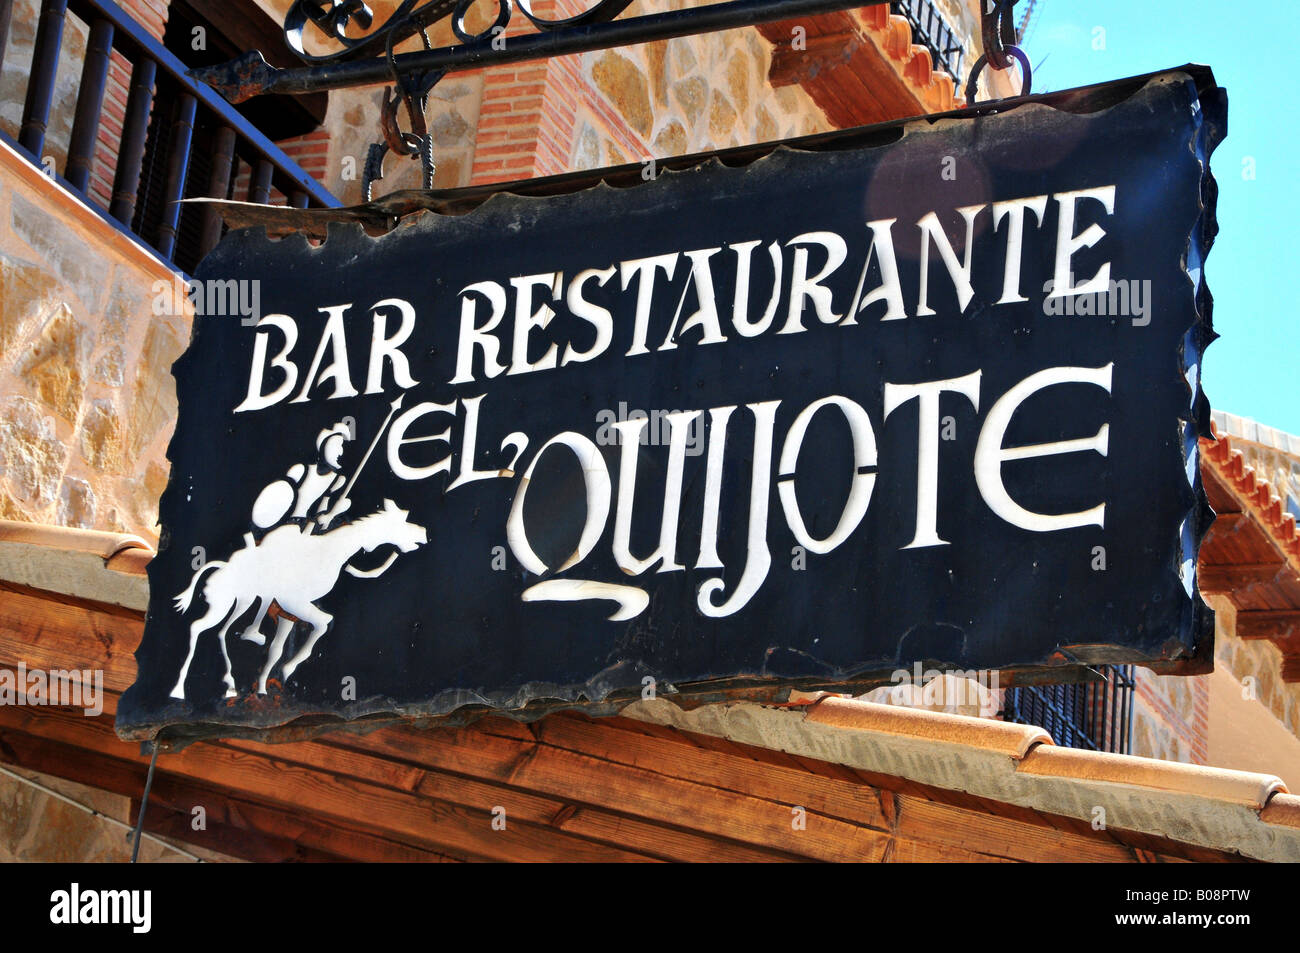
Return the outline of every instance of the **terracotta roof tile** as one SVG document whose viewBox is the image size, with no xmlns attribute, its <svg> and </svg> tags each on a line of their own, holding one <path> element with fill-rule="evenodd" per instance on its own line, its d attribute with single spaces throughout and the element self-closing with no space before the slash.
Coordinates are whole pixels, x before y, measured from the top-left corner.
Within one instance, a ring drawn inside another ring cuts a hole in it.
<svg viewBox="0 0 1300 953">
<path fill-rule="evenodd" d="M 1295 828 L 1300 828 L 1300 796 L 1293 795 L 1288 793 L 1280 793 L 1273 796 L 1260 814 L 1262 822 Z"/>
<path fill-rule="evenodd" d="M 1024 774 L 1129 785 L 1163 791 L 1190 794 L 1262 809 L 1273 795 L 1286 792 L 1285 784 L 1276 776 L 1126 755 L 1051 746 L 1043 746 L 1033 749 L 1016 769 Z"/>
<path fill-rule="evenodd" d="M 1246 463 L 1244 454 L 1232 446 L 1231 437 L 1218 435 L 1214 440 L 1204 438 L 1200 441 L 1203 465 L 1211 468 L 1241 501 L 1244 512 L 1248 512 L 1268 533 L 1271 540 L 1295 569 L 1300 570 L 1300 536 L 1294 515 L 1286 510 L 1279 495 L 1267 480 L 1260 477 L 1254 469 Z"/>
<path fill-rule="evenodd" d="M 108 559 L 107 566 L 110 570 L 140 576 L 146 575 L 147 568 L 155 554 L 151 549 L 134 547 L 120 551 Z"/>
<path fill-rule="evenodd" d="M 827 694 L 802 695 L 783 708 L 745 703 L 710 705 L 686 712 L 665 700 L 634 703 L 622 715 L 672 726 L 682 731 L 714 735 L 850 767 L 876 786 L 932 798 L 932 789 L 954 792 L 982 811 L 1000 803 L 1044 816 L 1052 826 L 1084 834 L 1093 829 L 1098 808 L 1105 810 L 1113 837 L 1122 843 L 1179 843 L 1193 852 L 1207 851 L 1273 861 L 1300 862 L 1300 798 L 1292 797 L 1277 776 L 1056 747 L 1040 729 L 962 716 L 889 706 Z"/>
<path fill-rule="evenodd" d="M 0 520 L 0 581 L 16 585 L 142 611 L 148 607 L 148 585 L 143 572 L 154 553 L 144 540 L 134 535 Z"/>
<path fill-rule="evenodd" d="M 870 703 L 831 695 L 827 695 L 811 702 L 807 709 L 807 721 L 840 728 L 883 733 L 976 748 L 1005 755 L 1015 759 L 1023 759 L 1036 744 L 1053 744 L 1050 735 L 1039 727 L 930 711 Z"/>
<path fill-rule="evenodd" d="M 941 112 L 951 109 L 959 102 L 965 102 L 956 96 L 956 84 L 953 77 L 945 71 L 934 69 L 930 53 L 924 46 L 913 42 L 913 30 L 905 17 L 891 13 L 888 6 L 879 4 L 860 9 L 856 14 L 859 20 L 867 29 L 880 47 L 894 63 L 894 67 L 914 88 L 929 112 Z"/>
<path fill-rule="evenodd" d="M 93 553 L 106 560 L 125 550 L 136 548 L 150 549 L 149 544 L 136 535 L 7 520 L 0 520 L 0 542 L 11 542 L 37 545 L 71 551 Z"/>
</svg>

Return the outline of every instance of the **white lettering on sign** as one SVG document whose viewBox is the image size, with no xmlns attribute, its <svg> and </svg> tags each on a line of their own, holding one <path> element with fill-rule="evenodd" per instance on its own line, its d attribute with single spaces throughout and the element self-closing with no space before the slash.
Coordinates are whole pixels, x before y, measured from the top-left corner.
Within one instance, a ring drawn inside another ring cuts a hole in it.
<svg viewBox="0 0 1300 953">
<path fill-rule="evenodd" d="M 1047 387 L 1067 383 L 1086 383 L 1102 387 L 1108 394 L 1111 389 L 1113 363 L 1100 368 L 1055 367 L 1029 376 L 1003 395 L 991 409 L 981 431 L 975 454 L 974 467 L 977 484 L 983 499 L 998 516 L 1015 526 L 1035 532 L 1047 532 L 1089 525 L 1104 526 L 1105 504 L 1101 503 L 1083 512 L 1049 515 L 1029 511 L 1011 499 L 1003 483 L 1001 471 L 1003 462 L 1090 450 L 1104 456 L 1108 453 L 1109 424 L 1105 424 L 1091 437 L 1010 448 L 1003 446 L 1004 436 L 1013 415 L 1025 400 Z"/>
<path fill-rule="evenodd" d="M 671 252 L 585 268 L 567 280 L 559 271 L 468 283 L 459 293 L 460 317 L 454 374 L 447 383 L 457 385 L 500 376 L 549 372 L 600 358 L 613 348 L 621 330 L 629 338 L 624 357 L 636 358 L 651 354 L 652 321 L 662 314 L 667 321 L 655 350 L 671 351 L 683 344 L 725 344 L 724 315 L 717 300 L 718 268 L 729 268 L 733 293 L 727 322 L 742 339 L 771 333 L 780 300 L 787 301 L 786 316 L 776 334 L 799 334 L 810 329 L 803 317 L 810 311 L 820 323 L 852 328 L 867 309 L 883 303 L 882 322 L 934 315 L 931 250 L 935 251 L 962 313 L 973 299 L 972 268 L 984 245 L 975 225 L 989 207 L 994 229 L 1006 233 L 1002 249 L 989 249 L 1004 256 L 1002 292 L 995 305 L 1023 303 L 1021 273 L 1032 222 L 1040 240 L 1051 198 L 1057 213 L 1054 241 L 1054 280 L 1048 298 L 1093 294 L 1110 286 L 1110 262 L 1103 261 L 1092 278 L 1073 284 L 1073 257 L 1104 239 L 1106 232 L 1097 222 L 1074 234 L 1080 208 L 1091 202 L 1113 216 L 1116 203 L 1116 187 L 1111 185 L 956 208 L 945 221 L 936 211 L 922 216 L 914 223 L 921 252 L 916 305 L 908 312 L 894 248 L 896 219 L 871 220 L 851 241 L 826 229 L 766 243 L 768 263 L 756 268 L 760 238 L 722 246 Z M 262 410 L 281 402 L 299 381 L 299 365 L 292 357 L 298 345 L 297 324 L 287 315 L 268 315 L 257 322 L 247 396 L 235 411 Z M 400 388 L 416 386 L 409 357 L 402 349 L 416 325 L 416 310 L 410 302 L 390 297 L 372 306 L 374 328 L 368 357 L 365 394 L 380 394 L 385 367 Z M 293 403 L 319 399 L 322 385 L 332 385 L 324 399 L 355 396 L 343 327 L 350 303 L 320 308 L 328 317 Z M 636 287 L 630 327 L 620 328 L 611 309 L 593 299 L 593 289 L 607 289 L 617 273 L 624 295 Z M 837 313 L 832 282 L 839 280 L 852 253 L 861 263 L 846 312 Z M 559 339 L 548 332 L 555 326 L 588 326 L 595 332 L 591 344 Z M 954 214 L 965 225 L 960 254 L 946 232 Z M 271 327 L 286 335 L 281 349 L 268 360 Z M 285 377 L 270 393 L 263 390 L 272 369 Z M 678 290 L 672 287 L 679 270 L 687 272 Z M 393 312 L 400 320 L 396 331 L 387 330 Z M 696 302 L 694 311 L 682 319 L 688 299 Z M 867 285 L 874 264 L 880 282 Z M 757 302 L 764 303 L 761 317 L 751 314 Z"/>
<path fill-rule="evenodd" d="M 685 522 L 698 520 L 699 546 L 691 568 L 707 573 L 696 589 L 697 610 L 710 618 L 738 613 L 762 587 L 772 565 L 769 535 L 775 502 L 801 559 L 828 555 L 862 531 L 881 470 L 877 438 L 886 426 L 915 430 L 916 460 L 892 461 L 896 472 L 914 473 L 915 516 L 903 551 L 944 546 L 943 521 L 956 518 L 940 474 L 965 467 L 988 510 L 1012 526 L 1038 534 L 1104 525 L 1106 501 L 1073 513 L 1039 513 L 1031 500 L 1014 500 L 1002 477 L 1006 463 L 1087 452 L 1108 454 L 1109 424 L 1090 436 L 1019 446 L 1005 445 L 1012 418 L 1028 402 L 1071 400 L 1057 385 L 1087 385 L 1110 392 L 1113 367 L 1050 367 L 1031 373 L 1002 394 L 981 394 L 982 369 L 919 381 L 879 381 L 881 402 L 875 411 L 840 392 L 798 406 L 765 400 L 659 413 L 664 427 L 648 440 L 649 414 L 606 412 L 605 437 L 578 433 L 482 435 L 494 412 L 490 392 L 449 394 L 402 408 L 399 396 L 372 447 L 397 479 L 413 482 L 444 477 L 444 494 L 486 480 L 509 479 L 515 487 L 504 536 L 522 571 L 541 577 L 522 592 L 525 602 L 612 599 L 615 619 L 633 618 L 649 604 L 643 574 L 686 572 L 689 555 L 678 551 Z M 893 217 L 867 221 L 856 235 L 811 230 L 786 239 L 750 238 L 740 242 L 464 284 L 450 305 L 459 317 L 450 388 L 507 376 L 555 373 L 605 357 L 631 362 L 685 346 L 720 345 L 768 334 L 795 335 L 832 325 L 840 335 L 865 321 L 897 322 L 932 316 L 941 293 L 965 313 L 974 297 L 973 267 L 980 255 L 999 255 L 996 306 L 1025 303 L 1024 262 L 1049 262 L 1055 278 L 1049 297 L 1090 293 L 1110 280 L 1103 246 L 1092 251 L 1093 277 L 1073 285 L 1074 258 L 1102 243 L 1106 231 L 1094 222 L 1076 233 L 1078 220 L 1115 214 L 1115 187 L 1107 185 L 927 213 L 906 227 Z M 353 302 L 324 305 L 310 335 L 289 314 L 265 314 L 253 327 L 247 389 L 235 413 L 259 412 L 275 406 L 355 397 L 362 367 L 366 396 L 409 390 L 428 378 L 429 356 L 410 347 L 420 321 L 437 319 L 418 302 L 385 296 L 355 315 Z M 533 476 L 545 457 L 547 467 L 577 466 L 586 511 L 571 554 L 549 566 L 532 544 L 552 535 L 546 503 L 525 506 Z M 846 494 L 831 522 L 807 521 L 796 488 L 821 461 L 802 450 L 814 418 L 824 413 L 819 433 L 836 432 L 853 459 Z M 747 515 L 729 529 L 745 545 L 727 558 L 744 564 L 727 568 L 718 543 L 729 492 L 746 493 Z M 900 276 L 895 242 L 910 227 L 920 266 L 911 304 Z M 554 578 L 579 567 L 604 545 L 623 580 Z M 685 516 L 682 508 L 687 459 L 704 451 L 702 507 Z M 632 529 L 645 506 L 656 507 L 657 539 L 634 544 Z M 261 509 L 278 513 L 308 491 L 269 487 Z M 369 353 L 349 355 L 348 327 L 368 319 Z M 970 425 L 978 435 L 973 453 L 959 459 L 954 433 Z M 615 474 L 597 444 L 620 444 Z M 723 478 L 738 458 L 749 474 L 738 481 Z M 1034 242 L 1056 242 L 1049 254 L 1029 255 Z M 312 493 L 340 491 L 319 474 Z M 322 432 L 320 447 L 329 446 L 336 428 Z"/>
</svg>

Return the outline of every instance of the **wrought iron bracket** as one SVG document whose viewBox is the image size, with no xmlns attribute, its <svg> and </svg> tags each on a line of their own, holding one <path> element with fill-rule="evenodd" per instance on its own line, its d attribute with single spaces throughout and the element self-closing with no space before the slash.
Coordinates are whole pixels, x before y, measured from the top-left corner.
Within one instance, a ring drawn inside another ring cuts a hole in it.
<svg viewBox="0 0 1300 953">
<path fill-rule="evenodd" d="M 536 16 L 529 0 L 496 0 L 497 14 L 491 25 L 474 34 L 465 24 L 473 0 L 403 0 L 383 24 L 374 29 L 374 12 L 361 0 L 296 0 L 286 15 L 283 34 L 289 47 L 305 66 L 291 69 L 272 68 L 257 50 L 227 63 L 191 71 L 192 76 L 214 88 L 233 104 L 267 93 L 299 94 L 392 81 L 380 119 L 382 138 L 370 147 L 363 173 L 363 196 L 369 202 L 374 182 L 383 178 L 383 165 L 388 152 L 421 159 L 424 189 L 431 189 L 436 168 L 424 115 L 428 93 L 446 73 L 494 64 L 546 58 L 729 29 L 874 5 L 882 0 L 737 0 L 615 21 L 633 0 L 600 0 L 579 15 L 557 20 Z M 446 18 L 460 45 L 434 49 L 428 38 L 427 28 Z M 505 33 L 516 6 L 538 31 L 506 38 Z M 395 54 L 396 46 L 419 34 L 424 42 L 424 51 Z M 397 108 L 406 107 L 411 131 L 400 130 Z M 334 49 L 311 53 L 309 45 Z"/>
<path fill-rule="evenodd" d="M 1022 96 L 1030 95 L 1032 88 L 1032 73 L 1029 59 L 1016 44 L 1019 38 L 1013 20 L 1013 10 L 1017 0 L 985 0 L 986 6 L 981 18 L 982 54 L 971 68 L 965 91 L 965 98 L 968 105 L 974 104 L 978 88 L 979 75 L 985 67 L 1000 71 L 1010 68 L 1013 60 L 1020 64 L 1022 73 Z"/>
<path fill-rule="evenodd" d="M 215 89 L 234 104 L 265 93 L 298 94 L 390 82 L 394 76 L 441 74 L 493 65 L 588 52 L 877 5 L 885 0 L 735 0 L 616 20 L 632 0 L 600 0 L 584 13 L 560 21 L 535 16 L 528 0 L 497 0 L 498 15 L 491 26 L 477 34 L 467 32 L 464 21 L 473 0 L 405 0 L 381 26 L 360 38 L 347 35 L 350 26 L 370 29 L 374 14 L 361 0 L 297 0 L 286 18 L 285 35 L 289 46 L 306 65 L 289 69 L 272 68 L 256 50 L 229 62 L 192 71 L 190 75 Z M 395 46 L 448 16 L 460 45 L 387 55 Z M 539 32 L 507 37 L 504 31 L 516 6 Z M 338 47 L 330 53 L 312 54 L 307 49 L 308 26 L 317 32 L 317 41 Z"/>
</svg>

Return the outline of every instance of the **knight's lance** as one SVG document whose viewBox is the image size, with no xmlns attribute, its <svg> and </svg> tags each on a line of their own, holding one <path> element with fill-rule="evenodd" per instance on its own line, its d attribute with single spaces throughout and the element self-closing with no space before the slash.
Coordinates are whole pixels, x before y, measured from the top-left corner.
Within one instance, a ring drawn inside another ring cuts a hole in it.
<svg viewBox="0 0 1300 953">
<path fill-rule="evenodd" d="M 392 402 L 389 412 L 356 469 L 339 496 L 332 506 L 332 510 L 336 509 L 348 496 L 359 475 L 368 461 L 396 412 L 400 407 L 405 394 L 401 394 Z"/>
</svg>

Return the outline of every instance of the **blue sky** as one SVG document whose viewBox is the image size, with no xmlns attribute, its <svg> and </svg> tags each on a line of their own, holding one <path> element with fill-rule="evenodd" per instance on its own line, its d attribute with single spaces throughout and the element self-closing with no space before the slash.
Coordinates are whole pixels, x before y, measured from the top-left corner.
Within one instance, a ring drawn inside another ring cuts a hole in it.
<svg viewBox="0 0 1300 953">
<path fill-rule="evenodd" d="M 1023 46 L 1035 67 L 1034 92 L 1055 91 L 1191 63 L 1208 64 L 1229 95 L 1228 134 L 1211 161 L 1220 189 L 1218 212 L 1220 232 L 1207 261 L 1206 278 L 1215 299 L 1214 323 L 1221 337 L 1205 355 L 1204 386 L 1212 406 L 1300 435 L 1300 303 L 1292 289 L 1300 287 L 1300 260 L 1296 230 L 1300 225 L 1300 131 L 1296 128 L 1300 90 L 1300 5 L 1293 0 L 1256 0 L 1249 5 L 1209 0 L 1038 0 Z M 1247 158 L 1253 159 L 1254 179 L 1244 176 Z M 1017 20 L 1029 0 L 1016 4 Z"/>
</svg>

